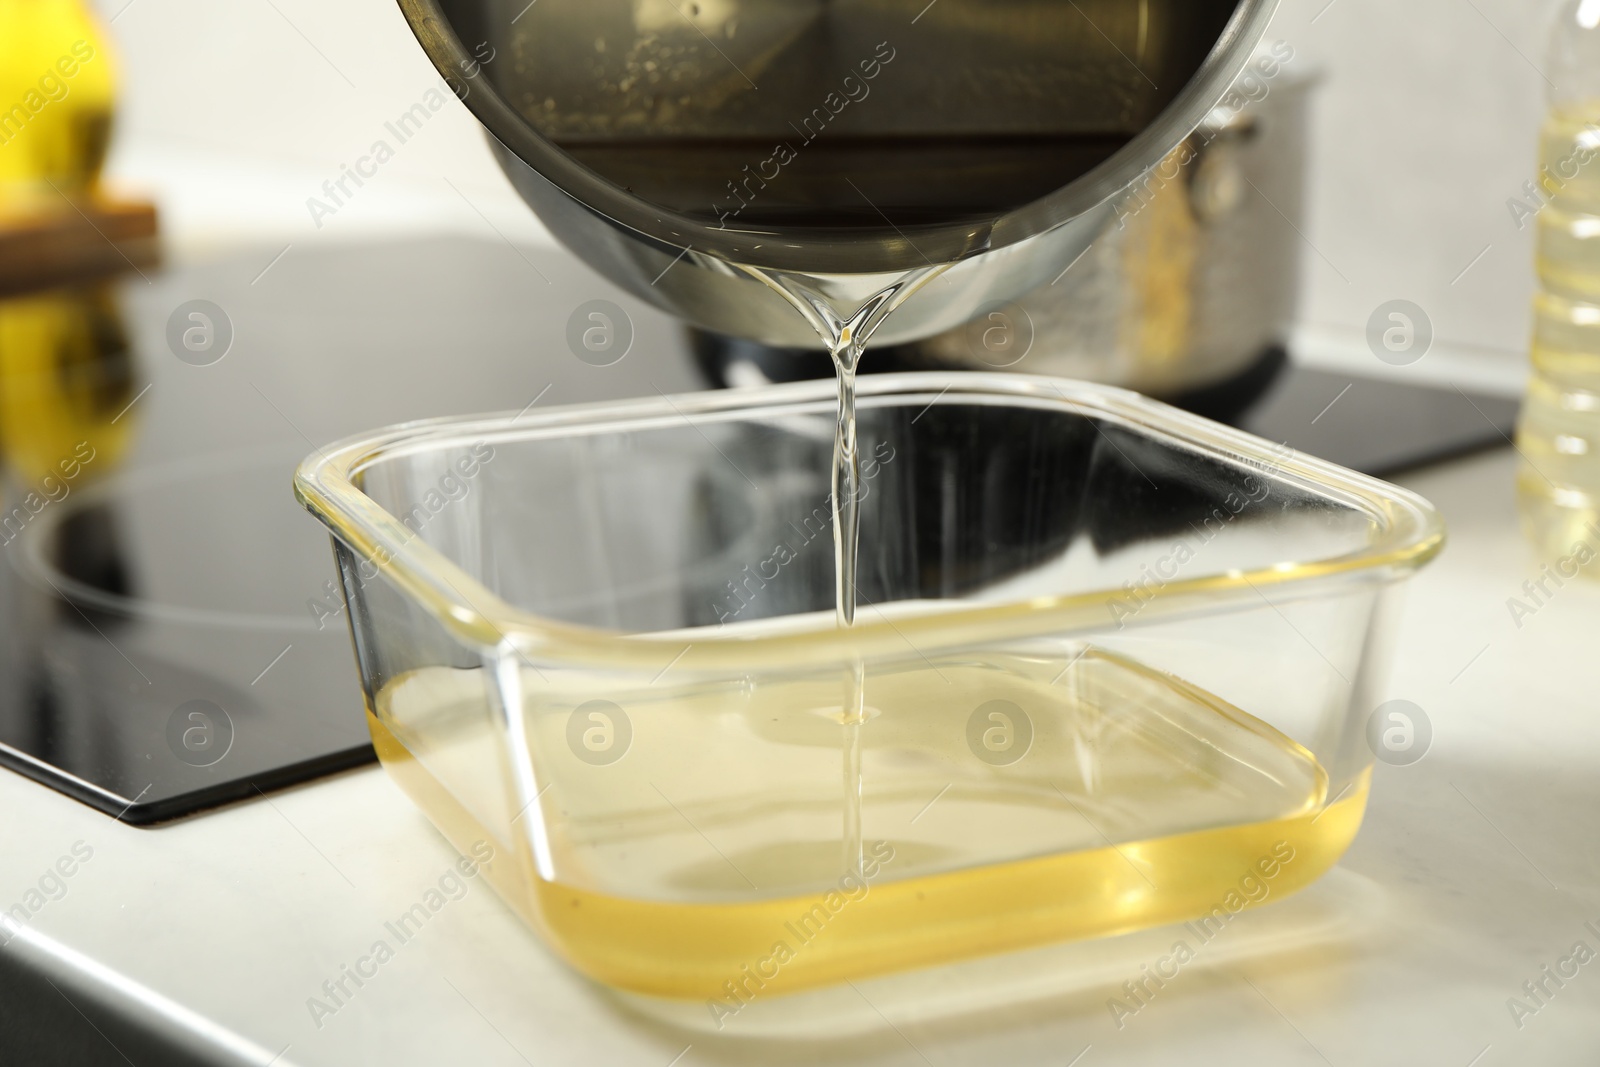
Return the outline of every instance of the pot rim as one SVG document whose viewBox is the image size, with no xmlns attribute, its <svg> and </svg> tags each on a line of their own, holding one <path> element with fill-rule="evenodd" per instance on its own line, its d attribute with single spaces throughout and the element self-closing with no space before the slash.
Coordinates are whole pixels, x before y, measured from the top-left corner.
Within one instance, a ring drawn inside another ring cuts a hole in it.
<svg viewBox="0 0 1600 1067">
<path fill-rule="evenodd" d="M 437 0 L 398 0 L 401 10 L 437 71 L 495 140 L 547 180 L 597 216 L 659 247 L 668 255 L 699 254 L 762 269 L 834 273 L 840 244 L 850 243 L 853 273 L 870 274 L 905 271 L 931 263 L 949 263 L 1015 245 L 1089 214 L 1128 187 L 1201 124 L 1247 64 L 1279 0 L 1240 0 L 1216 44 L 1186 85 L 1144 130 L 1101 164 L 1051 194 L 985 222 L 838 230 L 816 229 L 799 238 L 771 230 L 719 226 L 652 204 L 584 167 L 528 123 L 487 79 L 474 79 L 470 86 L 459 73 L 474 62 Z"/>
</svg>

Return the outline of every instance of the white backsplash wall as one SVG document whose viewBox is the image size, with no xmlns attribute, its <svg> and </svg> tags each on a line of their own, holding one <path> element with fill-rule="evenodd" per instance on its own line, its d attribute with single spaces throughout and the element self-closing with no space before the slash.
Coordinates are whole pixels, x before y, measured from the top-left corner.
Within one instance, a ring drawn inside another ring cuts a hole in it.
<svg viewBox="0 0 1600 1067">
<path fill-rule="evenodd" d="M 1514 376 L 1525 351 L 1532 272 L 1532 226 L 1519 232 L 1505 204 L 1534 173 L 1535 136 L 1543 111 L 1542 63 L 1549 4 L 1507 0 L 1284 0 L 1270 34 L 1293 44 L 1297 60 L 1323 72 L 1314 107 L 1299 347 L 1314 358 L 1345 353 L 1362 360 L 1367 319 L 1385 301 L 1408 298 L 1427 310 L 1438 337 L 1429 365 L 1489 365 Z M 317 226 L 305 202 L 385 134 L 383 125 L 419 101 L 437 80 L 391 0 L 96 0 L 120 49 L 124 96 L 112 173 L 159 193 L 174 237 L 186 247 L 247 237 L 308 245 L 415 229 L 455 229 L 527 240 L 549 240 L 505 183 L 464 107 L 451 100 L 347 203 Z"/>
<path fill-rule="evenodd" d="M 1533 286 L 1533 226 L 1519 230 L 1505 204 L 1536 171 L 1537 132 L 1545 110 L 1544 44 L 1554 4 L 1516 0 L 1284 0 L 1271 33 L 1295 44 L 1298 55 L 1325 73 L 1314 107 L 1302 307 L 1303 347 L 1365 351 L 1366 320 L 1381 303 L 1404 298 L 1419 304 L 1433 320 L 1438 361 L 1498 362 L 1515 376 L 1525 357 Z"/>
</svg>

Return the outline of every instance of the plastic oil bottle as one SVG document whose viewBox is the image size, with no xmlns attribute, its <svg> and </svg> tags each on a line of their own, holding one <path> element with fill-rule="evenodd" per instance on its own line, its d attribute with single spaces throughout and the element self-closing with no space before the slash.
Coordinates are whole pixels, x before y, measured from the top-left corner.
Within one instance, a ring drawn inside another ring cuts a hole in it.
<svg viewBox="0 0 1600 1067">
<path fill-rule="evenodd" d="M 1550 86 L 1548 114 L 1542 130 L 1537 195 L 1511 204 L 1519 223 L 1536 214 L 1539 291 L 1536 298 L 1531 375 L 1517 434 L 1521 456 L 1518 489 L 1525 530 L 1545 559 L 1584 562 L 1600 550 L 1600 329 L 1600 0 L 1565 0 L 1552 30 L 1546 70 Z M 1600 576 L 1600 564 L 1583 568 L 1590 576 Z"/>
</svg>

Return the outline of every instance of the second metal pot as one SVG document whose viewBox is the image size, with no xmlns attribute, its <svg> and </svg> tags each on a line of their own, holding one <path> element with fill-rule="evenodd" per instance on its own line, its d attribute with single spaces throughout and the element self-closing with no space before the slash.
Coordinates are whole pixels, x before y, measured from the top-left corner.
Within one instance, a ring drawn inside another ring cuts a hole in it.
<svg viewBox="0 0 1600 1067">
<path fill-rule="evenodd" d="M 1101 227 L 1085 255 L 1055 279 L 1016 300 L 991 306 L 965 325 L 916 343 L 898 357 L 910 366 L 996 369 L 1086 379 L 1171 398 L 1235 377 L 1286 346 L 1298 303 L 1308 107 L 1315 78 L 1286 69 L 1294 54 L 1285 42 L 1264 45 L 1229 94 L 1235 106 L 1217 107 L 1201 126 L 1132 188 Z"/>
</svg>

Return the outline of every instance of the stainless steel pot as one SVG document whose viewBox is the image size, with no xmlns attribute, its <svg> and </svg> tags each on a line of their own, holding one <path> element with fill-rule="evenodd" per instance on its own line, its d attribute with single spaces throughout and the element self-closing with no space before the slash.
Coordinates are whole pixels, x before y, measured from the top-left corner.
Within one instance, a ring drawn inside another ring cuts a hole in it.
<svg viewBox="0 0 1600 1067">
<path fill-rule="evenodd" d="M 1277 0 L 1073 0 L 1082 21 L 1065 30 L 1057 0 L 891 0 L 786 2 L 770 0 L 400 0 L 401 7 L 433 63 L 488 130 L 512 183 L 556 236 L 588 263 L 628 290 L 701 327 L 774 345 L 815 346 L 814 332 L 783 297 L 731 264 L 817 277 L 818 287 L 838 307 L 853 308 L 912 269 L 951 263 L 941 280 L 912 296 L 879 332 L 879 344 L 925 337 L 967 322 L 992 302 L 1014 299 L 1059 275 L 1115 217 L 1117 199 L 1204 121 L 1251 56 Z M 764 98 L 756 86 L 797 41 L 873 40 L 880 35 L 891 48 L 939 34 L 950 61 L 918 68 L 890 107 L 859 110 L 858 138 L 964 138 L 1016 127 L 1028 135 L 1076 135 L 1114 124 L 1127 142 L 1078 178 L 1017 206 L 938 221 L 791 225 L 783 221 L 734 221 L 663 196 L 647 199 L 576 158 L 574 137 L 683 148 L 735 136 L 757 143 L 788 136 L 773 120 L 812 113 L 821 85 L 853 69 L 848 63 L 775 84 Z M 1030 55 L 1052 70 L 1055 84 L 1022 77 Z M 1044 40 L 1031 30 L 1047 15 L 1058 30 Z M 1049 129 L 1026 129 L 1033 116 L 1049 116 Z M 682 82 L 652 89 L 668 73 Z"/>
<path fill-rule="evenodd" d="M 1293 50 L 1282 41 L 1263 45 L 1226 99 L 1192 134 L 1122 198 L 1081 259 L 1057 278 L 1012 302 L 989 308 L 968 324 L 913 344 L 895 356 L 903 365 L 1013 371 L 1094 380 L 1171 398 L 1232 378 L 1286 346 L 1300 287 L 1308 104 L 1316 79 L 1292 68 Z"/>
</svg>

